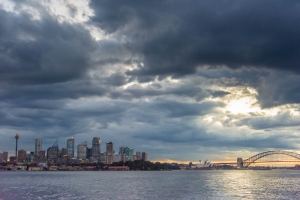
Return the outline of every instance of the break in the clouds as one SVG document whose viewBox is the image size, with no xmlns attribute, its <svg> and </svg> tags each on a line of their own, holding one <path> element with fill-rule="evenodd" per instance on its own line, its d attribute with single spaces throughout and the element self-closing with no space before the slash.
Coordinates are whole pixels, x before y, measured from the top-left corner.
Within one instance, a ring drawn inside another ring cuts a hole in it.
<svg viewBox="0 0 300 200">
<path fill-rule="evenodd" d="M 95 0 L 78 2 L 65 0 L 38 1 L 34 0 L 22 1 L 0 0 L 0 133 L 1 137 L 0 150 L 13 152 L 13 136 L 17 131 L 20 135 L 20 148 L 32 151 L 34 147 L 34 138 L 43 137 L 43 148 L 48 148 L 57 138 L 61 147 L 65 145 L 66 139 L 74 135 L 77 143 L 87 140 L 90 147 L 92 137 L 101 136 L 103 152 L 105 142 L 114 141 L 116 150 L 118 146 L 128 145 L 136 150 L 148 152 L 151 160 L 170 160 L 192 161 L 203 159 L 219 160 L 250 156 L 256 152 L 272 149 L 285 149 L 297 151 L 298 146 L 300 107 L 299 79 L 300 51 L 300 3 L 296 1 L 269 0 L 221 1 L 139 1 L 133 0 L 125 1 Z"/>
</svg>

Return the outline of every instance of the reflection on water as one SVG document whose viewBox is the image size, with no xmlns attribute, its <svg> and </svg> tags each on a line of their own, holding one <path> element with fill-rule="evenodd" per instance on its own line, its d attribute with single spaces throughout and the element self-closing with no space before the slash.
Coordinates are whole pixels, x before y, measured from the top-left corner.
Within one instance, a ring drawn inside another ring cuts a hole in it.
<svg viewBox="0 0 300 200">
<path fill-rule="evenodd" d="M 14 199 L 300 199 L 300 192 L 298 186 L 300 175 L 300 171 L 294 170 L 268 170 L 262 171 L 240 170 L 210 170 L 208 171 L 170 171 L 148 172 L 45 172 L 0 172 L 0 199 L 7 200 Z"/>
</svg>

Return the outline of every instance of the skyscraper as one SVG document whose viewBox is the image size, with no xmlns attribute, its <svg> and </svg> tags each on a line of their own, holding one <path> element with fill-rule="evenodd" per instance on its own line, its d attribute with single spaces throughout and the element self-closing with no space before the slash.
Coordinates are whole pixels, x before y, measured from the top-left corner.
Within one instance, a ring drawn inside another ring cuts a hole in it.
<svg viewBox="0 0 300 200">
<path fill-rule="evenodd" d="M 106 145 L 106 164 L 112 164 L 113 162 L 113 142 L 107 142 Z"/>
<path fill-rule="evenodd" d="M 100 137 L 94 137 L 92 141 L 92 156 L 93 158 L 98 160 L 100 163 L 100 144 L 101 142 Z"/>
<path fill-rule="evenodd" d="M 39 161 L 44 162 L 45 160 L 45 150 L 41 150 L 39 153 Z"/>
<path fill-rule="evenodd" d="M 41 138 L 37 138 L 36 140 L 35 138 L 35 155 L 38 155 L 39 153 L 42 149 L 42 139 Z"/>
<path fill-rule="evenodd" d="M 137 160 L 141 160 L 141 155 L 140 151 L 136 151 L 136 157 L 135 155 L 136 159 Z"/>
<path fill-rule="evenodd" d="M 87 146 L 87 154 L 86 159 L 91 159 L 92 157 L 92 148 L 88 148 Z"/>
<path fill-rule="evenodd" d="M 132 161 L 134 160 L 133 157 L 133 153 L 134 149 L 132 148 L 126 147 L 124 150 L 125 155 L 129 157 L 127 158 Z"/>
<path fill-rule="evenodd" d="M 58 158 L 58 148 L 55 146 L 51 146 L 53 147 L 49 147 L 47 150 L 47 157 L 48 161 L 53 162 L 51 163 L 56 163 Z"/>
<path fill-rule="evenodd" d="M 22 149 L 23 150 L 19 150 L 18 153 L 17 163 L 18 162 L 22 162 L 26 161 L 26 151 Z"/>
<path fill-rule="evenodd" d="M 75 140 L 74 142 L 74 136 L 72 136 L 72 138 L 67 140 L 67 155 L 70 155 L 72 159 L 74 156 L 74 144 Z"/>
<path fill-rule="evenodd" d="M 0 152 L 0 160 L 2 160 L 6 162 L 8 159 L 8 152 Z"/>
<path fill-rule="evenodd" d="M 119 149 L 120 161 L 126 162 L 124 161 L 126 161 L 125 156 L 125 148 L 128 148 L 126 146 L 123 146 L 119 147 Z"/>
<path fill-rule="evenodd" d="M 148 153 L 146 152 L 142 152 L 142 160 L 147 161 L 148 161 Z"/>
<path fill-rule="evenodd" d="M 56 140 L 54 144 L 53 144 L 51 148 L 50 146 L 47 150 L 47 157 L 48 161 L 55 163 L 57 162 L 58 158 L 58 153 L 59 149 L 58 144 L 58 140 Z"/>
<path fill-rule="evenodd" d="M 66 148 L 62 148 L 61 151 L 61 155 L 64 156 L 62 155 L 67 155 L 67 149 Z"/>
<path fill-rule="evenodd" d="M 83 142 L 77 146 L 77 158 L 80 159 L 84 159 L 82 160 L 86 159 L 87 155 L 87 141 L 85 141 Z"/>
</svg>

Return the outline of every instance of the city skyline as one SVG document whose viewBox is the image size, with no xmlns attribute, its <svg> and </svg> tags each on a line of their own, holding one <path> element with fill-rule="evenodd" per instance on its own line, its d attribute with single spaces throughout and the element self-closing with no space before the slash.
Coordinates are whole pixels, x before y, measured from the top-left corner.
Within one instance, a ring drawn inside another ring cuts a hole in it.
<svg viewBox="0 0 300 200">
<path fill-rule="evenodd" d="M 300 153 L 300 67 L 300 29 L 297 22 L 300 21 L 299 2 L 275 0 L 269 1 L 250 0 L 212 1 L 185 1 L 181 0 L 167 1 L 120 1 L 97 0 L 65 1 L 56 0 L 46 1 L 24 1 L 0 0 L 0 19 L 1 23 L 0 38 L 0 151 L 8 151 L 9 155 L 14 155 L 15 134 L 19 132 L 18 148 L 35 150 L 35 138 L 42 138 L 43 148 L 52 146 L 55 141 L 68 152 L 76 154 L 78 144 L 86 140 L 91 147 L 93 137 L 101 137 L 102 144 L 112 141 L 115 147 L 127 146 L 142 151 L 148 152 L 152 160 L 163 161 L 167 160 L 184 162 L 203 160 L 235 160 L 239 157 L 247 158 L 260 152 L 280 149 Z M 68 148 L 64 143 L 74 135 L 75 141 L 70 140 Z M 93 150 L 98 151 L 96 143 Z"/>
</svg>

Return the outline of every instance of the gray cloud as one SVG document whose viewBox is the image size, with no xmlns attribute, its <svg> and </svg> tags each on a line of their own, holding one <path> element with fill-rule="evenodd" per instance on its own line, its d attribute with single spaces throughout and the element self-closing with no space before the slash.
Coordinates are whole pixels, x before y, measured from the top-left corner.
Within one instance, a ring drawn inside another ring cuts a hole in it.
<svg viewBox="0 0 300 200">
<path fill-rule="evenodd" d="M 132 51 L 140 55 L 144 66 L 132 71 L 128 72 L 129 75 L 141 77 L 146 76 L 152 76 L 181 75 L 195 73 L 197 67 L 204 65 L 217 66 L 224 65 L 234 69 L 244 66 L 250 66 L 260 68 L 264 67 L 298 72 L 300 31 L 298 24 L 300 17 L 298 10 L 299 2 L 295 1 L 284 2 L 284 7 L 282 1 L 220 1 L 200 1 L 196 2 L 176 1 L 163 1 L 147 2 L 127 1 L 123 3 L 103 0 L 104 1 L 91 1 L 90 5 L 95 11 L 95 16 L 91 18 L 91 21 L 107 32 L 122 35 L 127 38 L 126 45 L 131 47 Z"/>
<path fill-rule="evenodd" d="M 91 65 L 90 54 L 97 48 L 88 31 L 82 26 L 78 25 L 71 25 L 67 23 L 60 24 L 58 21 L 45 14 L 41 20 L 35 20 L 28 14 L 23 12 L 18 15 L 17 14 L 1 10 L 0 17 L 1 24 L 0 33 L 0 39 L 1 43 L 0 50 L 1 62 L 0 66 L 1 74 L 1 82 L 17 84 L 38 84 L 64 82 L 84 76 L 87 70 Z"/>
<path fill-rule="evenodd" d="M 236 125 L 240 126 L 242 125 L 246 125 L 254 129 L 268 129 L 293 126 L 298 126 L 300 125 L 299 118 L 298 116 L 294 116 L 288 111 L 284 111 L 286 112 L 281 112 L 274 116 L 255 116 L 250 118 L 246 118 L 236 122 Z"/>
<path fill-rule="evenodd" d="M 34 138 L 43 137 L 44 147 L 50 146 L 58 137 L 64 146 L 67 138 L 75 134 L 76 142 L 90 140 L 94 136 L 101 136 L 103 143 L 112 139 L 116 145 L 124 145 L 123 140 L 129 145 L 139 151 L 148 151 L 153 159 L 164 155 L 177 159 L 199 159 L 197 155 L 212 156 L 221 159 L 223 155 L 214 155 L 220 149 L 226 149 L 226 154 L 243 148 L 253 151 L 270 148 L 296 149 L 299 142 L 294 133 L 299 125 L 297 116 L 292 114 L 289 109 L 299 110 L 299 40 L 299 3 L 295 1 L 284 2 L 280 1 L 200 1 L 196 2 L 178 1 L 132 1 L 120 2 L 103 0 L 90 2 L 90 7 L 95 11 L 89 22 L 75 23 L 59 22 L 60 17 L 48 13 L 49 9 L 38 3 L 30 1 L 19 1 L 14 8 L 19 13 L 1 10 L 0 15 L 0 136 L 7 138 L 17 132 L 21 133 L 20 145 L 28 150 L 32 150 Z M 235 92 L 241 96 L 250 94 L 246 87 L 253 88 L 257 93 L 256 97 L 262 112 L 235 115 L 225 110 L 227 101 L 236 96 Z M 22 8 L 22 4 L 44 12 L 40 19 L 34 19 L 32 15 Z M 94 25 L 106 33 L 96 41 L 91 35 L 90 30 Z M 263 114 L 263 109 L 275 107 L 281 110 L 276 116 L 268 117 Z M 65 5 L 72 17 L 76 17 L 79 11 L 76 6 L 65 1 Z M 7 149 L 11 148 L 11 143 L 0 140 L 0 146 Z M 192 157 L 187 156 L 191 151 L 195 152 Z M 175 154 L 179 147 L 183 151 Z M 287 103 L 287 107 L 277 107 Z"/>
</svg>

